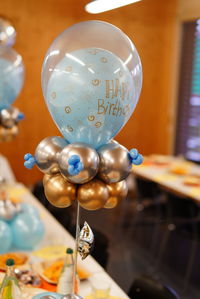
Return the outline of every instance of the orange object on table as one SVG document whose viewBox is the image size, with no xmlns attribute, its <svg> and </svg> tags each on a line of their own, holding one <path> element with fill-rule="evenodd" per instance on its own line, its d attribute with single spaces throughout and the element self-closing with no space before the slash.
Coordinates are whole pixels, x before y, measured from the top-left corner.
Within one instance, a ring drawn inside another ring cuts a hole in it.
<svg viewBox="0 0 200 299">
<path fill-rule="evenodd" d="M 47 282 L 42 278 L 41 279 L 41 288 L 42 288 L 48 291 L 55 292 L 56 292 L 56 290 L 57 286 L 53 284 L 51 284 Z"/>
</svg>

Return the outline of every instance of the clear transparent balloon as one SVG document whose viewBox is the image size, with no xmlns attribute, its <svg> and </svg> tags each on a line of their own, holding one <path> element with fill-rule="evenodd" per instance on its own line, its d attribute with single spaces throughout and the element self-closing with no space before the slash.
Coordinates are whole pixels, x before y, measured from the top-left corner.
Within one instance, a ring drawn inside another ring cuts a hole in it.
<svg viewBox="0 0 200 299">
<path fill-rule="evenodd" d="M 140 58 L 134 45 L 128 37 L 119 29 L 111 24 L 99 21 L 87 21 L 75 25 L 67 29 L 55 39 L 47 52 L 44 61 L 42 73 L 42 83 L 43 93 L 49 110 L 55 122 L 63 135 L 70 143 L 77 142 L 85 142 L 96 148 L 106 143 L 117 134 L 126 123 L 132 114 L 137 104 L 141 90 L 142 84 L 142 68 Z"/>
<path fill-rule="evenodd" d="M 19 94 L 22 88 L 24 81 L 24 67 L 21 56 L 11 48 L 6 46 L 1 46 L 0 49 L 0 79 L 1 77 L 0 84 L 0 109 L 7 108 L 12 104 Z"/>
</svg>

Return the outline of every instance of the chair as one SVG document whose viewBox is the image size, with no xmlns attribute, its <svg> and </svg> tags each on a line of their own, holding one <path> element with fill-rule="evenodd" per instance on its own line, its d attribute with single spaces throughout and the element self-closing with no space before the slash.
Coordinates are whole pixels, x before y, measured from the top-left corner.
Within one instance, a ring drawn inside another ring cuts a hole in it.
<svg viewBox="0 0 200 299">
<path fill-rule="evenodd" d="M 178 299 L 179 297 L 175 291 L 171 288 L 162 284 L 158 281 L 148 276 L 144 275 L 140 277 L 136 279 L 135 279 L 130 289 L 128 294 L 131 299 Z"/>
</svg>

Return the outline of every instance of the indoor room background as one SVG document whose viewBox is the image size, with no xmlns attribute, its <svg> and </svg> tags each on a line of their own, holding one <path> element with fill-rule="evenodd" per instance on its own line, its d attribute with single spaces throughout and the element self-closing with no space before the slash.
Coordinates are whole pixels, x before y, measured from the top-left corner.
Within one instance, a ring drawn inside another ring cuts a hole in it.
<svg viewBox="0 0 200 299">
<path fill-rule="evenodd" d="M 14 48 L 22 55 L 26 69 L 25 84 L 16 104 L 25 114 L 25 120 L 21 123 L 19 137 L 11 143 L 1 143 L 1 153 L 8 158 L 15 173 L 17 180 L 30 185 L 41 179 L 43 174 L 36 169 L 30 172 L 23 166 L 23 157 L 26 152 L 34 153 L 35 148 L 39 141 L 48 136 L 60 135 L 48 112 L 43 98 L 41 86 L 41 68 L 46 51 L 54 39 L 66 28 L 78 22 L 95 19 L 112 23 L 124 31 L 133 41 L 140 55 L 143 67 L 143 87 L 139 103 L 132 117 L 125 127 L 117 137 L 118 141 L 129 148 L 136 147 L 145 155 L 153 153 L 166 154 L 174 153 L 174 143 L 176 128 L 176 123 L 180 58 L 181 48 L 182 22 L 194 20 L 200 17 L 200 0 L 170 0 L 166 1 L 158 0 L 144 0 L 126 7 L 96 15 L 91 15 L 83 10 L 87 0 L 49 0 L 45 1 L 35 0 L 7 0 L 0 3 L 0 15 L 11 20 L 17 32 L 17 41 Z"/>
</svg>

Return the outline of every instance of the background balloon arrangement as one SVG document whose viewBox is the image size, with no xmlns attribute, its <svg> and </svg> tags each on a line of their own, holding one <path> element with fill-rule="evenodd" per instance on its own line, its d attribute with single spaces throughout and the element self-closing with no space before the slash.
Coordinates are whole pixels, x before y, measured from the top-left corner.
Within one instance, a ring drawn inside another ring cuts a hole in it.
<svg viewBox="0 0 200 299">
<path fill-rule="evenodd" d="M 135 108 L 141 91 L 142 81 L 142 69 L 140 59 L 135 47 L 129 38 L 119 29 L 111 24 L 99 21 L 89 21 L 76 24 L 63 32 L 51 45 L 45 56 L 42 73 L 42 84 L 43 92 L 47 105 L 52 117 L 65 139 L 58 137 L 48 137 L 41 141 L 37 147 L 34 156 L 30 154 L 25 155 L 25 166 L 31 169 L 35 163 L 41 171 L 45 173 L 43 183 L 46 197 L 54 206 L 62 208 L 70 206 L 76 198 L 82 207 L 88 210 L 96 210 L 100 208 L 112 208 L 127 195 L 127 185 L 125 180 L 132 169 L 132 164 L 141 165 L 143 158 L 135 148 L 130 151 L 112 139 L 121 129 L 129 119 Z"/>
<path fill-rule="evenodd" d="M 24 250 L 30 250 L 34 248 L 42 239 L 44 235 L 45 230 L 44 225 L 40 217 L 38 210 L 33 206 L 29 204 L 24 203 L 20 204 L 15 204 L 8 198 L 0 201 L 0 253 L 4 253 L 16 248 Z"/>
<path fill-rule="evenodd" d="M 0 19 L 0 141 L 10 141 L 14 139 L 18 133 L 18 123 L 24 119 L 24 114 L 20 112 L 17 108 L 11 106 L 12 104 L 19 94 L 22 88 L 24 80 L 24 66 L 22 61 L 22 57 L 15 51 L 11 48 L 15 42 L 16 33 L 14 27 L 7 21 L 1 18 Z"/>
</svg>

